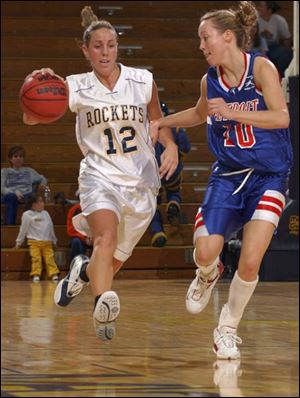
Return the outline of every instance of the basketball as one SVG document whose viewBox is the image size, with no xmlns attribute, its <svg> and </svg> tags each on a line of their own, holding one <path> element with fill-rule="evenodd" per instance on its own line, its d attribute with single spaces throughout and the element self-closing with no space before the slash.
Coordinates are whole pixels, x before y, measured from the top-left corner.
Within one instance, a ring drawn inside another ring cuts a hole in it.
<svg viewBox="0 0 300 398">
<path fill-rule="evenodd" d="M 21 88 L 19 97 L 21 107 L 24 113 L 34 117 L 36 119 L 41 123 L 47 124 L 55 121 L 62 117 L 68 108 L 68 102 L 67 89 L 65 83 L 56 75 L 38 73 L 33 77 L 27 78 Z"/>
</svg>

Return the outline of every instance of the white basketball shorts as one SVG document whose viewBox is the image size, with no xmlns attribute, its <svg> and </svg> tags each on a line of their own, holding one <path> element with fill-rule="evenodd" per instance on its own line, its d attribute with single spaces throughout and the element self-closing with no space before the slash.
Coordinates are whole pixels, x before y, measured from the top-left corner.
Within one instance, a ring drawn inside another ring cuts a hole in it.
<svg viewBox="0 0 300 398">
<path fill-rule="evenodd" d="M 121 186 L 102 180 L 98 177 L 87 173 L 82 173 L 79 178 L 80 201 L 82 213 L 72 218 L 74 227 L 80 232 L 88 236 L 92 236 L 85 217 L 98 210 L 107 209 L 115 212 L 119 220 L 118 229 L 118 237 L 117 248 L 113 256 L 118 260 L 124 262 L 131 256 L 133 250 L 147 229 L 154 215 L 156 208 L 156 202 L 157 190 L 148 188 L 142 188 Z"/>
</svg>

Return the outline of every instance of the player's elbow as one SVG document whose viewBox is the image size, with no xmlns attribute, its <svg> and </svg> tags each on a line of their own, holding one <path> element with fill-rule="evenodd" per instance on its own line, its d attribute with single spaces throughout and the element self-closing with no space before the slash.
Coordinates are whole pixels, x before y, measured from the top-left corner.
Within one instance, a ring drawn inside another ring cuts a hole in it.
<svg viewBox="0 0 300 398">
<path fill-rule="evenodd" d="M 285 129 L 289 127 L 290 123 L 290 121 L 289 112 L 287 110 L 283 110 L 281 113 L 280 122 L 281 126 L 279 127 Z"/>
</svg>

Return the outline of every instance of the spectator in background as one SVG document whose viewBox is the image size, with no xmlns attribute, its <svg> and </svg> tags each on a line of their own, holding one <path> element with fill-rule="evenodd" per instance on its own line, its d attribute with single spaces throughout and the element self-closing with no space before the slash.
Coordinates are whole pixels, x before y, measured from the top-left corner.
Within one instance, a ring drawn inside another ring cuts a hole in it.
<svg viewBox="0 0 300 398">
<path fill-rule="evenodd" d="M 19 203 L 23 203 L 29 199 L 37 188 L 38 185 L 42 186 L 46 186 L 47 182 L 46 178 L 42 175 L 38 174 L 35 170 L 29 167 L 23 167 L 25 152 L 22 146 L 14 146 L 9 149 L 8 153 L 8 157 L 11 167 L 1 169 L 1 203 L 6 204 L 6 211 L 4 224 L 11 225 L 16 225 L 16 216 Z"/>
<path fill-rule="evenodd" d="M 71 254 L 70 255 L 70 262 L 72 262 L 73 258 L 79 255 L 91 255 L 92 244 L 92 239 L 82 234 L 75 229 L 73 225 L 72 218 L 78 214 L 82 213 L 82 210 L 79 202 L 71 207 L 68 212 L 67 217 L 67 232 L 70 239 Z"/>
<path fill-rule="evenodd" d="M 287 22 L 284 17 L 276 13 L 280 10 L 280 6 L 275 1 L 261 1 L 258 7 L 259 18 L 258 21 L 260 35 L 266 39 L 269 50 L 266 54 L 275 65 L 277 68 L 281 77 L 284 77 L 284 71 L 289 65 L 293 57 L 293 53 L 291 45 L 292 41 L 291 36 Z"/>
<path fill-rule="evenodd" d="M 53 223 L 49 214 L 44 208 L 44 201 L 42 196 L 33 194 L 27 202 L 26 206 L 28 209 L 23 214 L 19 233 L 16 240 L 16 244 L 15 248 L 19 248 L 27 237 L 32 262 L 30 275 L 32 278 L 33 282 L 39 282 L 42 274 L 42 258 L 43 256 L 46 266 L 47 274 L 54 282 L 58 281 L 59 270 L 55 262 L 52 244 L 56 245 L 57 241 L 54 231 Z"/>
<path fill-rule="evenodd" d="M 162 191 L 165 190 L 167 199 L 167 216 L 168 220 L 171 225 L 176 225 L 180 222 L 181 212 L 180 204 L 181 202 L 181 196 L 180 189 L 181 191 L 182 172 L 184 164 L 183 159 L 184 155 L 190 151 L 190 144 L 185 128 L 172 128 L 172 133 L 176 144 L 178 148 L 179 163 L 175 171 L 167 181 L 165 177 L 161 179 L 161 184 L 162 186 L 157 197 L 157 208 L 150 225 L 150 232 L 152 236 L 151 244 L 155 247 L 163 247 L 167 242 L 167 235 L 164 233 L 162 216 L 159 208 L 162 201 Z M 157 142 L 155 146 L 155 153 L 159 168 L 161 165 L 161 156 L 165 149 L 163 145 Z M 169 115 L 169 110 L 166 104 L 160 101 L 160 105 L 164 116 Z"/>
<path fill-rule="evenodd" d="M 259 29 L 258 22 L 253 28 L 251 31 L 251 37 L 250 44 L 247 51 L 251 52 L 258 53 L 257 52 L 265 55 L 267 54 L 269 49 L 267 43 L 266 39 L 259 34 Z"/>
</svg>

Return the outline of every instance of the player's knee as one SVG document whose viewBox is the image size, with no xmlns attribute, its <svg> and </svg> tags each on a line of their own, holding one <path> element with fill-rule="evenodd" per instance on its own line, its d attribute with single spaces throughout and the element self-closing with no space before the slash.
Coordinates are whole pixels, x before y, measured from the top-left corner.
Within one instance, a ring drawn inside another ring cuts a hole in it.
<svg viewBox="0 0 300 398">
<path fill-rule="evenodd" d="M 249 256 L 248 258 L 244 259 L 240 262 L 239 271 L 239 273 L 242 279 L 249 280 L 255 279 L 258 273 L 261 261 L 255 256 Z"/>
<path fill-rule="evenodd" d="M 115 234 L 109 231 L 95 237 L 94 240 L 93 247 L 93 251 L 95 250 L 99 250 L 103 252 L 114 252 L 116 248 L 117 244 L 117 238 Z"/>
<path fill-rule="evenodd" d="M 215 260 L 216 256 L 214 253 L 210 253 L 210 252 L 204 249 L 198 249 L 198 247 L 195 251 L 194 255 L 194 259 L 197 265 L 206 266 L 210 265 Z"/>
</svg>

